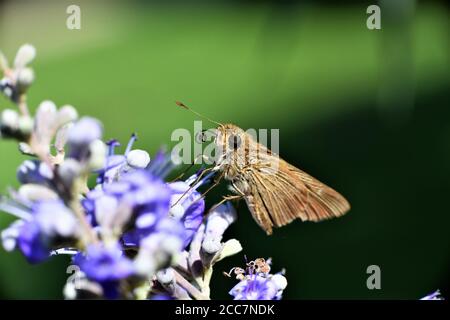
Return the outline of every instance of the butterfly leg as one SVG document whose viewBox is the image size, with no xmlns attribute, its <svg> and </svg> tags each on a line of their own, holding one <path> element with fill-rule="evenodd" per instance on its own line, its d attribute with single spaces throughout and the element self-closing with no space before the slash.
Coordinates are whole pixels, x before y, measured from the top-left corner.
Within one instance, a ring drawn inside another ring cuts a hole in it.
<svg viewBox="0 0 450 320">
<path fill-rule="evenodd" d="M 179 175 L 169 182 L 174 182 L 179 180 L 183 178 L 186 174 L 196 163 L 198 159 L 202 158 L 204 160 L 208 160 L 206 156 L 201 154 L 199 155 L 198 155 L 188 167 L 187 169 L 186 169 Z"/>
<path fill-rule="evenodd" d="M 202 171 L 199 175 L 191 185 L 191 187 L 184 192 L 180 197 L 171 207 L 173 207 L 177 204 L 178 204 L 180 200 L 186 196 L 192 189 L 203 177 L 207 172 L 213 171 L 215 170 L 215 166 L 214 168 L 208 168 Z"/>
<path fill-rule="evenodd" d="M 231 183 L 231 184 L 233 188 L 240 197 L 244 197 L 246 194 L 238 188 L 234 182 Z"/>
<path fill-rule="evenodd" d="M 208 192 L 212 190 L 212 189 L 218 185 L 224 176 L 224 172 L 222 172 L 218 178 L 217 176 L 214 180 L 214 182 L 201 196 L 201 198 L 204 198 Z"/>
<path fill-rule="evenodd" d="M 219 184 L 222 179 L 224 175 L 222 172 L 220 176 L 215 178 L 214 181 L 214 183 L 199 197 L 190 204 L 192 205 L 196 203 L 200 200 L 204 198 L 205 198 L 206 194 Z M 192 189 L 190 187 L 180 198 L 172 207 L 179 202 L 180 199 Z M 213 170 L 215 168 L 211 168 L 209 171 Z M 191 184 L 194 185 L 197 183 L 195 182 L 195 183 Z M 207 168 L 205 171 L 208 170 Z"/>
<path fill-rule="evenodd" d="M 238 200 L 243 198 L 243 196 L 239 195 L 231 195 L 227 196 L 223 196 L 223 199 L 218 203 L 213 206 L 209 209 L 208 214 L 224 203 L 228 201 L 234 200 Z"/>
</svg>

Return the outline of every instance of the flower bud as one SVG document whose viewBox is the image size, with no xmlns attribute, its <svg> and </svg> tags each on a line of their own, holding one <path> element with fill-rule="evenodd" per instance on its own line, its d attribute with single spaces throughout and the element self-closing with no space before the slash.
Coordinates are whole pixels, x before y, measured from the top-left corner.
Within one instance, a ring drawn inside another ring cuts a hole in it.
<svg viewBox="0 0 450 320">
<path fill-rule="evenodd" d="M 216 238 L 210 238 L 212 237 L 205 239 L 202 244 L 202 250 L 206 253 L 211 255 L 216 253 L 222 249 L 222 245 L 220 239 Z"/>
<path fill-rule="evenodd" d="M 34 155 L 33 151 L 31 147 L 28 143 L 22 142 L 20 142 L 18 146 L 19 151 L 23 154 L 30 155 Z"/>
<path fill-rule="evenodd" d="M 26 136 L 30 135 L 32 131 L 34 126 L 34 122 L 32 118 L 28 116 L 22 116 L 20 117 L 19 118 L 19 124 L 18 122 L 19 130 L 22 135 Z"/>
<path fill-rule="evenodd" d="M 10 252 L 17 248 L 17 239 L 19 236 L 21 227 L 23 226 L 24 222 L 23 220 L 17 220 L 11 224 L 8 228 L 5 229 L 0 233 L 3 246 L 5 250 L 5 251 Z"/>
<path fill-rule="evenodd" d="M 80 164 L 77 160 L 69 158 L 64 161 L 58 168 L 58 172 L 60 177 L 66 186 L 71 187 L 74 180 L 80 173 L 81 171 L 81 166 Z"/>
<path fill-rule="evenodd" d="M 69 132 L 68 136 L 68 140 L 69 144 L 79 146 L 88 145 L 92 142 L 96 140 L 101 138 L 102 132 L 102 127 L 99 121 L 93 118 L 88 117 L 84 117 L 77 121 L 74 125 Z"/>
<path fill-rule="evenodd" d="M 20 89 L 18 90 L 22 92 L 32 84 L 34 80 L 34 71 L 30 68 L 25 68 L 20 70 L 17 76 L 17 85 Z"/>
<path fill-rule="evenodd" d="M 142 150 L 136 149 L 129 152 L 126 157 L 127 164 L 131 167 L 136 169 L 141 168 L 146 168 L 150 162 L 150 157 L 149 155 L 146 151 Z"/>
<path fill-rule="evenodd" d="M 233 206 L 228 202 L 221 205 L 213 210 L 209 215 L 207 221 L 207 225 L 205 233 L 205 240 L 209 237 L 216 238 L 216 237 L 221 239 L 223 234 L 230 224 L 234 222 L 237 217 L 236 212 Z"/>
<path fill-rule="evenodd" d="M 180 203 L 175 204 L 170 206 L 169 213 L 170 216 L 175 218 L 179 220 L 180 219 L 184 216 L 185 211 L 183 207 Z"/>
<path fill-rule="evenodd" d="M 55 127 L 55 121 L 57 109 L 55 103 L 49 100 L 44 100 L 46 101 L 41 102 L 36 111 L 35 116 L 35 135 L 41 145 L 49 145 L 53 137 L 53 132 L 56 128 Z"/>
<path fill-rule="evenodd" d="M 20 187 L 18 191 L 19 194 L 22 198 L 32 202 L 38 201 L 49 200 L 56 200 L 58 199 L 58 195 L 52 190 L 44 186 L 36 184 L 25 184 Z"/>
<path fill-rule="evenodd" d="M 271 279 L 277 288 L 277 290 L 284 290 L 287 286 L 287 280 L 283 275 L 279 274 L 276 274 L 272 276 Z"/>
<path fill-rule="evenodd" d="M 23 68 L 34 59 L 36 54 L 36 50 L 33 46 L 29 44 L 25 44 L 20 47 L 16 55 L 14 63 L 14 68 Z"/>
<path fill-rule="evenodd" d="M 158 282 L 159 282 L 163 285 L 165 285 L 173 283 L 175 280 L 175 276 L 174 271 L 172 268 L 168 268 L 157 272 L 156 275 Z"/>
<path fill-rule="evenodd" d="M 73 106 L 69 105 L 64 105 L 66 106 L 61 107 L 58 112 L 57 117 L 58 126 L 62 126 L 70 122 L 77 120 L 78 116 L 78 114 L 76 110 Z"/>
<path fill-rule="evenodd" d="M 89 163 L 89 168 L 92 170 L 98 170 L 104 168 L 105 166 L 107 150 L 106 146 L 104 142 L 98 139 L 92 142 L 89 147 L 90 154 Z"/>
<path fill-rule="evenodd" d="M 17 173 L 17 178 L 21 184 L 45 184 L 49 182 L 53 177 L 53 173 L 51 168 L 45 163 L 41 162 L 37 160 L 25 160 L 19 167 Z"/>
<path fill-rule="evenodd" d="M 11 131 L 14 131 L 18 129 L 19 125 L 19 115 L 17 111 L 10 109 L 6 109 L 1 113 L 0 124 L 1 128 L 2 126 L 2 132 L 4 127 L 5 131 L 7 129 Z"/>
</svg>

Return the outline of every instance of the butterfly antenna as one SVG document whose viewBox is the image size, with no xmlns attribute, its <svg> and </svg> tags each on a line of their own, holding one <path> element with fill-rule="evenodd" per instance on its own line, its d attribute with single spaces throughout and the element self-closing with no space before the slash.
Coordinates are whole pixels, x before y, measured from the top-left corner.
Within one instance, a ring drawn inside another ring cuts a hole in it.
<svg viewBox="0 0 450 320">
<path fill-rule="evenodd" d="M 179 101 L 176 101 L 176 104 L 180 107 L 189 111 L 193 113 L 201 118 L 208 120 L 208 121 L 217 125 L 222 126 L 222 124 L 211 119 L 206 117 L 207 116 L 202 115 L 191 108 L 187 106 L 183 103 Z"/>
</svg>

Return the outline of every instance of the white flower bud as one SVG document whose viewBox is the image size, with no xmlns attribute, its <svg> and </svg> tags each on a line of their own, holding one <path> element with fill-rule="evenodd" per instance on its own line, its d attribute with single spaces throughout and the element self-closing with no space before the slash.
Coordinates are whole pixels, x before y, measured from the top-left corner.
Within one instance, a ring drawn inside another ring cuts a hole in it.
<svg viewBox="0 0 450 320">
<path fill-rule="evenodd" d="M 146 151 L 142 150 L 136 149 L 129 152 L 126 157 L 127 164 L 131 167 L 136 169 L 141 168 L 146 168 L 147 166 L 150 162 L 150 157 L 149 155 Z"/>
<path fill-rule="evenodd" d="M 203 251 L 208 254 L 214 254 L 218 252 L 222 249 L 221 239 L 217 238 L 209 237 L 203 241 L 202 246 Z"/>
<path fill-rule="evenodd" d="M 21 133 L 25 135 L 31 134 L 32 131 L 34 126 L 34 122 L 32 118 L 28 116 L 20 116 L 19 119 L 18 126 Z"/>
<path fill-rule="evenodd" d="M 17 129 L 19 125 L 19 115 L 17 111 L 10 109 L 6 109 L 1 113 L 1 117 L 0 120 L 1 126 L 11 129 Z"/>
<path fill-rule="evenodd" d="M 160 283 L 164 285 L 172 283 L 175 281 L 175 276 L 174 271 L 172 268 L 168 268 L 157 272 L 156 275 L 157 279 Z"/>
<path fill-rule="evenodd" d="M 233 206 L 228 202 L 221 205 L 213 210 L 209 215 L 207 219 L 206 231 L 206 235 L 210 236 L 219 237 L 221 238 L 223 234 L 228 227 L 232 223 L 237 219 L 237 215 L 235 210 Z"/>
<path fill-rule="evenodd" d="M 4 96 L 5 94 L 8 98 L 12 98 L 12 97 L 14 93 L 12 88 L 10 87 L 5 87 L 3 90 Z"/>
<path fill-rule="evenodd" d="M 81 170 L 81 166 L 79 162 L 77 160 L 69 158 L 70 159 L 66 159 L 58 168 L 58 171 L 59 175 L 63 181 L 67 186 L 71 186 L 73 181 L 79 174 Z"/>
<path fill-rule="evenodd" d="M 17 238 L 19 237 L 20 229 L 23 226 L 24 222 L 23 220 L 17 220 L 11 224 L 8 228 L 4 229 L 1 233 L 1 238 L 3 246 L 5 250 L 5 251 L 10 252 L 16 249 L 17 243 Z"/>
<path fill-rule="evenodd" d="M 287 280 L 283 275 L 279 274 L 276 274 L 272 276 L 271 279 L 277 288 L 277 290 L 284 290 L 287 286 Z"/>
<path fill-rule="evenodd" d="M 176 219 L 181 219 L 184 215 L 185 211 L 183 207 L 180 203 L 176 203 L 178 204 L 171 206 L 170 210 L 169 211 L 169 215 L 175 218 Z"/>
<path fill-rule="evenodd" d="M 89 146 L 90 154 L 89 164 L 89 168 L 92 170 L 98 170 L 102 168 L 104 168 L 106 160 L 107 148 L 104 142 L 98 139 L 92 142 Z"/>
<path fill-rule="evenodd" d="M 55 123 L 56 113 L 57 109 L 55 104 L 51 101 L 48 100 L 41 102 L 36 111 L 35 116 L 35 132 L 41 144 L 49 144 L 52 139 L 53 132 L 56 128 L 55 127 Z"/>
<path fill-rule="evenodd" d="M 21 91 L 26 88 L 30 86 L 33 82 L 35 77 L 34 76 L 34 71 L 30 68 L 24 68 L 19 71 L 17 77 L 17 84 L 21 89 Z"/>
<path fill-rule="evenodd" d="M 4 250 L 8 252 L 12 252 L 16 248 L 17 240 L 16 240 L 19 235 L 19 231 L 18 230 L 14 230 L 16 234 L 9 233 L 5 232 L 10 230 L 6 229 L 1 234 L 2 238 L 2 242 Z"/>
<path fill-rule="evenodd" d="M 25 173 L 27 169 L 28 170 L 35 170 L 36 168 L 36 163 L 30 160 L 26 160 L 23 162 L 23 166 L 19 167 L 21 168 L 19 169 Z"/>
<path fill-rule="evenodd" d="M 116 214 L 118 205 L 118 201 L 115 197 L 109 196 L 103 196 L 95 201 L 95 216 L 98 223 L 103 227 L 108 228 L 112 228 L 114 225 L 114 218 Z"/>
<path fill-rule="evenodd" d="M 23 68 L 35 58 L 36 52 L 35 48 L 31 45 L 29 44 L 25 44 L 20 47 L 16 55 L 14 63 L 14 68 Z"/>
<path fill-rule="evenodd" d="M 38 115 L 47 116 L 45 115 L 56 113 L 57 109 L 57 108 L 54 102 L 49 100 L 44 100 L 44 101 L 40 103 L 36 111 L 36 114 Z"/>
<path fill-rule="evenodd" d="M 62 151 L 67 142 L 68 134 L 68 133 L 70 129 L 73 125 L 73 123 L 67 123 L 58 129 L 56 133 L 55 141 L 54 145 L 57 151 Z"/>
<path fill-rule="evenodd" d="M 58 195 L 52 190 L 44 186 L 36 184 L 25 184 L 20 187 L 18 191 L 19 195 L 25 199 L 26 199 L 33 202 L 35 201 L 50 200 L 54 200 L 58 199 Z"/>
<path fill-rule="evenodd" d="M 77 120 L 78 116 L 78 114 L 76 110 L 73 106 L 69 105 L 64 105 L 66 106 L 61 107 L 58 112 L 57 117 L 58 126 L 61 126 L 73 121 Z"/>
<path fill-rule="evenodd" d="M 24 142 L 20 142 L 19 145 L 19 151 L 23 154 L 28 154 L 26 155 L 33 154 L 33 151 L 30 145 Z"/>
<path fill-rule="evenodd" d="M 144 229 L 142 228 L 145 228 L 150 227 L 155 224 L 156 220 L 156 219 L 155 215 L 151 214 L 142 214 L 144 215 L 140 215 L 136 220 L 136 227 Z"/>
<path fill-rule="evenodd" d="M 43 162 L 40 162 L 38 170 L 39 170 L 39 174 L 43 177 L 49 180 L 53 179 L 54 175 L 52 169 L 47 163 Z"/>
</svg>

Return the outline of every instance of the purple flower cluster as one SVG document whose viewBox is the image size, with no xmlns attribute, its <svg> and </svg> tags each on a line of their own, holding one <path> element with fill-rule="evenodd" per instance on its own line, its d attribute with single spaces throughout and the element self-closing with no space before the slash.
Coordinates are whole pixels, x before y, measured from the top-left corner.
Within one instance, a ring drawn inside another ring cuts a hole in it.
<svg viewBox="0 0 450 320">
<path fill-rule="evenodd" d="M 234 297 L 234 300 L 277 300 L 281 299 L 283 290 L 285 289 L 287 283 L 285 278 L 281 275 L 274 275 L 270 277 L 265 277 L 261 275 L 256 274 L 246 277 L 233 287 L 229 293 Z"/>
<path fill-rule="evenodd" d="M 68 105 L 58 108 L 52 101 L 43 101 L 32 115 L 28 108 L 26 94 L 34 79 L 33 70 L 27 66 L 35 57 L 35 49 L 28 44 L 19 49 L 12 68 L 0 52 L 0 70 L 5 75 L 0 81 L 0 92 L 7 96 L 19 108 L 3 110 L 0 117 L 0 137 L 18 141 L 21 153 L 31 158 L 24 161 L 16 171 L 20 187 L 0 199 L 0 210 L 16 216 L 17 220 L 1 232 L 1 240 L 6 251 L 19 250 L 30 263 L 39 263 L 57 255 L 69 255 L 71 263 L 69 268 L 75 272 L 64 288 L 65 298 L 154 299 L 161 297 L 173 299 L 209 299 L 213 264 L 242 250 L 240 243 L 234 239 L 223 241 L 224 232 L 236 219 L 236 213 L 230 203 L 213 206 L 207 213 L 200 189 L 211 181 L 215 171 L 206 172 L 200 171 L 185 180 L 164 181 L 174 166 L 168 155 L 161 151 L 152 159 L 146 151 L 132 148 L 138 138 L 133 134 L 122 155 L 115 152 L 120 145 L 117 140 L 102 141 L 103 129 L 101 121 L 88 117 L 79 118 L 75 108 Z M 261 298 L 278 297 L 282 295 L 274 276 L 263 281 L 256 275 L 255 280 L 247 279 L 248 285 L 242 282 L 232 290 L 238 296 Z"/>
</svg>

